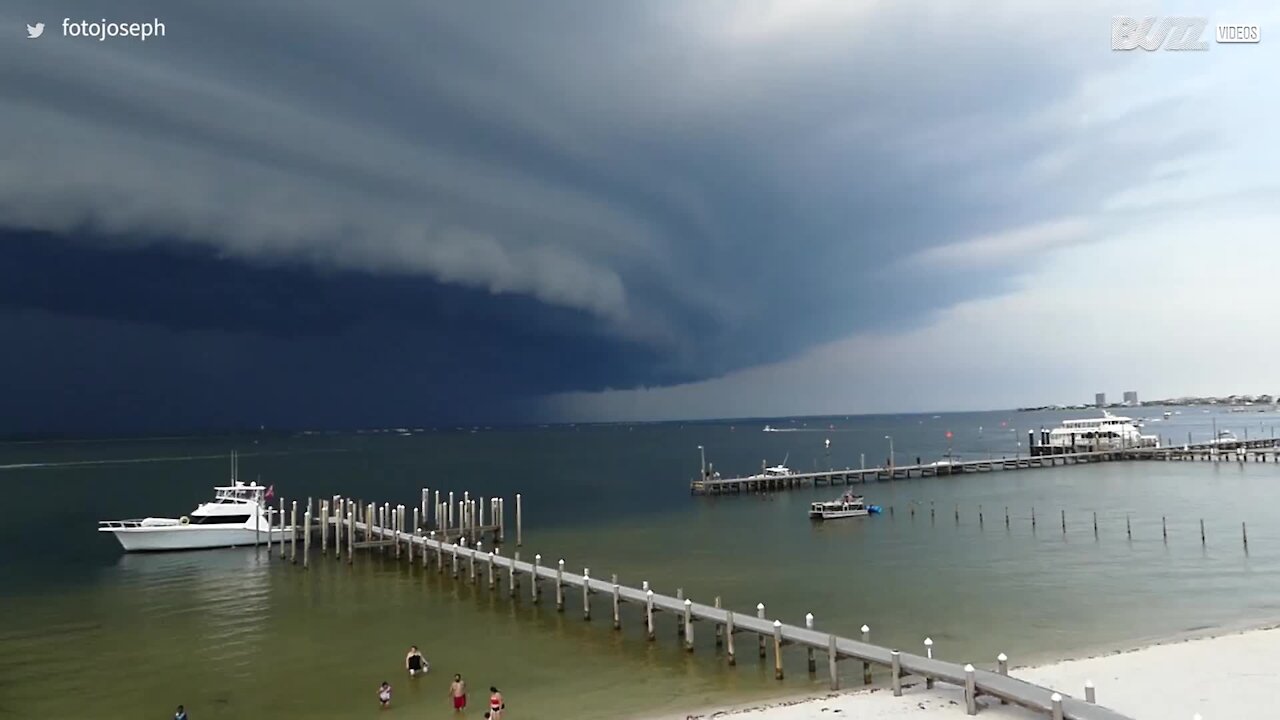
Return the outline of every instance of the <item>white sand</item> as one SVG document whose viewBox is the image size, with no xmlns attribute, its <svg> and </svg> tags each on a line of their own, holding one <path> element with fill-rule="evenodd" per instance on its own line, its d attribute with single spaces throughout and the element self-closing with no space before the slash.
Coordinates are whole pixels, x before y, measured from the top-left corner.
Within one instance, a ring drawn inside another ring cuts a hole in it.
<svg viewBox="0 0 1280 720">
<path fill-rule="evenodd" d="M 1244 720 L 1280 717 L 1280 685 L 1280 628 L 1269 628 L 1236 634 L 1156 645 L 1139 650 L 1010 671 L 1013 675 L 1083 699 L 1085 681 L 1092 680 L 1096 688 L 1098 703 L 1140 720 L 1190 720 L 1197 712 L 1206 720 Z M 908 678 L 910 685 L 898 699 L 886 688 L 836 693 L 751 707 L 695 712 L 692 718 L 736 720 L 890 720 L 902 718 L 965 718 L 962 688 L 938 683 L 933 690 L 925 690 L 922 679 Z M 1014 720 L 1045 717 L 983 697 L 979 699 L 979 717 Z M 669 720 L 684 720 L 685 714 Z"/>
</svg>

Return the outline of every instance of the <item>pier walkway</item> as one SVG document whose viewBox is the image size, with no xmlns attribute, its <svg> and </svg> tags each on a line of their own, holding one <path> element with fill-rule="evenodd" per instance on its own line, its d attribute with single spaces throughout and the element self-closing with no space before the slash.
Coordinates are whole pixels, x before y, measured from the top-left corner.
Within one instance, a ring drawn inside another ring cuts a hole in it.
<svg viewBox="0 0 1280 720">
<path fill-rule="evenodd" d="M 335 504 L 323 501 L 320 529 L 326 546 L 331 526 L 336 552 L 341 548 L 345 529 L 349 563 L 353 561 L 352 552 L 356 547 L 395 547 L 395 557 L 407 557 L 412 564 L 416 553 L 424 569 L 434 561 L 438 572 L 468 579 L 475 585 L 485 581 L 494 593 L 504 586 L 512 598 L 519 596 L 521 578 L 529 578 L 529 596 L 536 605 L 542 600 L 543 584 L 549 584 L 558 611 L 564 612 L 567 590 L 581 595 L 584 620 L 591 620 L 591 595 L 609 597 L 614 630 L 622 627 L 621 605 L 629 603 L 642 607 L 647 639 L 656 640 L 655 615 L 663 612 L 677 618 L 685 649 L 693 652 L 695 623 L 710 624 L 714 630 L 717 647 L 724 647 L 728 665 L 736 664 L 735 634 L 748 633 L 757 635 L 759 658 L 766 658 L 766 647 L 772 644 L 776 679 L 783 679 L 782 647 L 791 645 L 806 649 L 809 673 L 816 673 L 816 655 L 826 654 L 832 689 L 839 689 L 838 661 L 844 660 L 862 661 L 864 684 L 871 684 L 871 666 L 887 668 L 893 695 L 902 696 L 904 676 L 925 678 L 927 686 L 939 681 L 963 687 L 967 714 L 978 713 L 977 697 L 988 696 L 1061 720 L 1131 720 L 1126 716 L 1106 708 L 1008 675 L 1006 659 L 1001 655 L 999 671 L 988 671 L 870 644 L 867 626 L 860 641 L 813 629 L 810 615 L 805 628 L 766 618 L 764 604 L 757 605 L 755 614 L 740 614 L 722 607 L 718 596 L 713 605 L 694 602 L 678 591 L 675 597 L 654 592 L 645 582 L 641 588 L 620 585 L 615 574 L 609 581 L 592 577 L 588 568 L 577 574 L 566 571 L 563 559 L 551 567 L 543 565 L 541 555 L 535 555 L 533 563 L 522 561 L 518 551 L 510 558 L 473 540 L 469 546 L 461 532 L 456 543 L 436 538 L 436 531 L 410 530 L 402 504 L 380 514 L 372 503 L 365 513 L 357 503 L 335 497 Z M 305 533 L 304 566 L 312 535 Z M 494 526 L 502 526 L 500 514 Z"/>
<path fill-rule="evenodd" d="M 918 464 L 836 469 L 788 474 L 763 474 L 730 478 L 712 477 L 690 480 L 690 493 L 696 495 L 714 495 L 786 490 L 804 487 L 827 485 L 832 486 L 866 482 L 870 480 L 888 480 L 938 476 L 962 475 L 968 473 L 1017 470 L 1125 460 L 1256 462 L 1280 462 L 1280 438 L 1268 438 L 1236 442 L 1229 445 L 1200 444 L 1155 448 L 1135 448 L 1021 456 L 962 461 L 950 460 Z"/>
</svg>

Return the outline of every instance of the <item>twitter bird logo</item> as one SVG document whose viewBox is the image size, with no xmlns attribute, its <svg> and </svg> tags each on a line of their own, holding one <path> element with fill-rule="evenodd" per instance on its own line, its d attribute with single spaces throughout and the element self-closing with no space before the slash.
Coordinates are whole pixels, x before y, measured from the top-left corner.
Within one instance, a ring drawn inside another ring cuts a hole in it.
<svg viewBox="0 0 1280 720">
<path fill-rule="evenodd" d="M 36 39 L 42 36 L 45 26 L 43 22 L 38 22 L 33 26 L 29 24 L 26 26 L 29 39 Z"/>
</svg>

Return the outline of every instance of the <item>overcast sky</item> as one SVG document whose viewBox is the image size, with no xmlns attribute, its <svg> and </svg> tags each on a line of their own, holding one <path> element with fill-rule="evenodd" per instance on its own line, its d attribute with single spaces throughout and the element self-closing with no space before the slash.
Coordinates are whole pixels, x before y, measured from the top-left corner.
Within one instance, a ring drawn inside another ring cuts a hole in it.
<svg viewBox="0 0 1280 720">
<path fill-rule="evenodd" d="M 1204 52 L 1111 52 L 1112 15 L 1195 15 L 1280 29 L 1270 5 L 1133 2 L 956 3 L 811 1 L 294 3 L 16 0 L 0 7 L 0 306 L 2 431 L 376 425 L 981 409 L 1084 400 L 1097 391 L 1150 395 L 1280 391 L 1280 337 L 1272 331 L 1280 253 L 1280 92 L 1276 44 L 1217 45 Z M 96 40 L 62 37 L 62 19 L 163 20 L 165 38 Z M 24 24 L 47 23 L 43 38 L 27 40 Z"/>
</svg>

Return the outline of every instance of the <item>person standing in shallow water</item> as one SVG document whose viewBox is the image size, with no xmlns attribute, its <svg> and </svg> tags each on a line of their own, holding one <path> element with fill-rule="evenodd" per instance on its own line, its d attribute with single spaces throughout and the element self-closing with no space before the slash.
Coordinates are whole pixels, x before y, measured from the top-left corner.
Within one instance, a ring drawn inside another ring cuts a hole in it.
<svg viewBox="0 0 1280 720">
<path fill-rule="evenodd" d="M 406 656 L 405 665 L 410 677 L 426 673 L 428 669 L 428 664 L 416 646 L 412 646 Z"/>
<path fill-rule="evenodd" d="M 459 673 L 455 675 L 450 687 L 450 694 L 455 712 L 459 712 L 466 708 L 466 689 L 465 682 Z"/>
<path fill-rule="evenodd" d="M 188 715 L 183 705 L 178 705 L 174 716 L 174 720 L 189 720 Z"/>
<path fill-rule="evenodd" d="M 391 686 L 387 681 L 382 682 L 378 692 L 378 698 L 382 709 L 386 709 L 390 707 L 392 695 L 392 690 Z"/>
<path fill-rule="evenodd" d="M 500 691 L 495 687 L 491 686 L 490 691 L 491 693 L 489 707 L 489 712 L 486 716 L 491 720 L 501 720 L 501 716 L 505 706 L 503 697 Z"/>
</svg>

